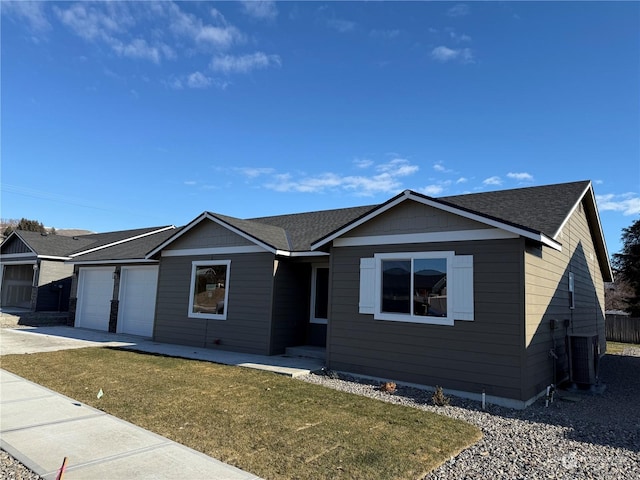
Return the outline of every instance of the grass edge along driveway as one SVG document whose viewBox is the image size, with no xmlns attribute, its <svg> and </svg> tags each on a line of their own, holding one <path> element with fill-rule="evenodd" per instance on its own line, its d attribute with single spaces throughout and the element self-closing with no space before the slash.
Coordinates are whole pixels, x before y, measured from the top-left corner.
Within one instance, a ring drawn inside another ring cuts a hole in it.
<svg viewBox="0 0 640 480">
<path fill-rule="evenodd" d="M 89 348 L 27 355 L 2 356 L 2 368 L 189 447 L 267 479 L 324 479 L 328 478 L 363 479 L 400 479 L 419 478 L 481 438 L 479 429 L 467 423 L 413 408 L 388 403 L 315 385 L 267 372 L 197 361 L 105 348 Z M 100 388 L 105 393 L 99 400 L 96 395 Z"/>
</svg>

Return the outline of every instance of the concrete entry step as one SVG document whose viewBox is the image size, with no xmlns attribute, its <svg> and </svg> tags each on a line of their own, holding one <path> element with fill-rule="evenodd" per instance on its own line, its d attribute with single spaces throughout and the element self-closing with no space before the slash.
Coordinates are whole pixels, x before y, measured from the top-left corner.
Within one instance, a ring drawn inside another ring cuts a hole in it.
<svg viewBox="0 0 640 480">
<path fill-rule="evenodd" d="M 285 351 L 285 355 L 291 357 L 296 357 L 313 358 L 322 360 L 326 360 L 326 348 L 317 346 L 305 345 L 301 345 L 303 346 L 287 347 Z"/>
</svg>

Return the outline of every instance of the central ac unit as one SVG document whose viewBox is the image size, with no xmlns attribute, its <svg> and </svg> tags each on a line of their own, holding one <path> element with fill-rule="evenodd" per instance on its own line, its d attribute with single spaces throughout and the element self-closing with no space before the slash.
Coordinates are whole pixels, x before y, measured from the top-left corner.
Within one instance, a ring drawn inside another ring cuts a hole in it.
<svg viewBox="0 0 640 480">
<path fill-rule="evenodd" d="M 573 383 L 593 385 L 597 383 L 598 377 L 599 347 L 599 339 L 598 335 L 569 335 L 570 362 L 570 378 Z"/>
</svg>

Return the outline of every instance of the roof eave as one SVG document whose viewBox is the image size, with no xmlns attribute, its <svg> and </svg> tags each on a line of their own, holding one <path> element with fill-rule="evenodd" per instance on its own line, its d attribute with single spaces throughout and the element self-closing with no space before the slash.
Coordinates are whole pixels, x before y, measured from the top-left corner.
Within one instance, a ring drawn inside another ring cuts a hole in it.
<svg viewBox="0 0 640 480">
<path fill-rule="evenodd" d="M 365 215 L 327 236 L 315 242 L 311 245 L 311 250 L 315 250 L 323 246 L 353 229 L 374 218 L 384 212 L 409 199 L 423 204 L 497 228 L 531 239 L 549 246 L 557 250 L 561 251 L 562 245 L 554 239 L 550 238 L 541 232 L 507 223 L 476 212 L 470 211 L 436 199 L 406 189 L 404 192 L 391 199 Z"/>
<path fill-rule="evenodd" d="M 147 254 L 145 258 L 149 259 L 157 254 L 190 230 L 205 220 L 209 220 L 214 222 L 235 233 L 268 251 L 275 254 L 277 250 L 274 246 L 268 244 L 258 239 L 244 231 L 233 226 L 221 219 L 211 212 L 205 211 L 180 230 L 176 235 L 172 236 Z"/>
</svg>

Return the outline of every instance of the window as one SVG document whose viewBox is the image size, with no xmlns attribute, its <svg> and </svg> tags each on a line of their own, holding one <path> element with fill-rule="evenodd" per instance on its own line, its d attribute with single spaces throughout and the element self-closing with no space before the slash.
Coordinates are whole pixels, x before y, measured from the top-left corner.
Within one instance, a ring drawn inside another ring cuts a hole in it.
<svg viewBox="0 0 640 480">
<path fill-rule="evenodd" d="M 230 261 L 193 261 L 192 268 L 189 309 L 188 316 L 193 318 L 226 319 L 227 315 L 228 301 L 228 286 L 230 265 Z"/>
<path fill-rule="evenodd" d="M 473 256 L 456 255 L 452 252 L 409 252 L 409 253 L 377 254 L 372 258 L 361 258 L 360 279 L 360 297 L 359 312 L 373 314 L 375 319 L 446 325 L 453 325 L 454 320 L 473 320 Z"/>
<path fill-rule="evenodd" d="M 570 309 L 574 309 L 575 307 L 575 291 L 574 274 L 573 272 L 569 272 L 569 283 L 568 287 L 569 295 L 569 305 Z"/>
</svg>

